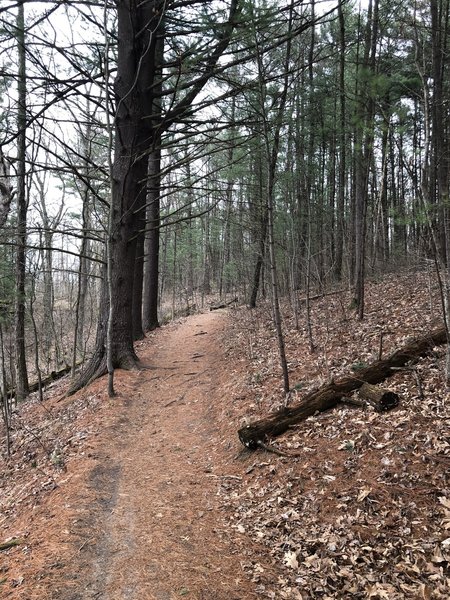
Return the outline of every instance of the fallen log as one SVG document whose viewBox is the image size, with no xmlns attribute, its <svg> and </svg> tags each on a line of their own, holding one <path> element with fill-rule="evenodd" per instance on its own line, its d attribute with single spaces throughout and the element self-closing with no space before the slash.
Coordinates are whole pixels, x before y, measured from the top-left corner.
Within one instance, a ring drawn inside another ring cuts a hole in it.
<svg viewBox="0 0 450 600">
<path fill-rule="evenodd" d="M 447 340 L 446 329 L 443 327 L 410 341 L 404 346 L 386 358 L 375 362 L 371 365 L 359 370 L 356 374 L 348 375 L 324 385 L 317 390 L 310 392 L 298 403 L 292 407 L 286 408 L 265 418 L 239 429 L 238 433 L 240 441 L 248 448 L 255 449 L 269 437 L 274 437 L 286 432 L 289 428 L 317 412 L 325 411 L 335 406 L 341 398 L 362 387 L 364 383 L 375 384 L 380 383 L 395 373 L 395 369 L 416 360 L 430 352 L 435 346 L 444 344 Z"/>
<path fill-rule="evenodd" d="M 0 551 L 3 551 L 22 544 L 23 540 L 19 538 L 12 538 L 4 542 L 0 543 Z"/>
<path fill-rule="evenodd" d="M 399 402 L 399 397 L 396 393 L 381 387 L 365 382 L 361 387 L 359 391 L 359 396 L 362 398 L 368 403 L 374 407 L 377 412 L 383 412 L 391 409 L 397 406 Z"/>
<path fill-rule="evenodd" d="M 42 378 L 40 382 L 36 381 L 29 385 L 29 394 L 38 391 L 40 386 L 43 390 L 52 383 L 60 379 L 66 375 L 71 371 L 72 367 L 66 364 L 64 367 L 57 371 L 53 371 L 48 375 Z M 15 388 L 11 388 L 13 389 L 7 390 L 6 397 L 9 399 L 15 398 L 16 394 Z M 81 363 L 77 363 L 78 367 Z"/>
<path fill-rule="evenodd" d="M 227 308 L 229 306 L 233 304 L 237 304 L 238 300 L 238 298 L 236 297 L 231 300 L 230 301 L 217 304 L 211 305 L 209 309 L 211 311 Z"/>
<path fill-rule="evenodd" d="M 324 292 L 307 297 L 303 297 L 298 299 L 298 302 L 306 302 L 307 298 L 310 301 L 324 298 L 335 295 L 342 294 L 346 293 L 349 290 L 345 289 L 338 289 L 340 290 L 335 290 L 328 292 Z"/>
</svg>

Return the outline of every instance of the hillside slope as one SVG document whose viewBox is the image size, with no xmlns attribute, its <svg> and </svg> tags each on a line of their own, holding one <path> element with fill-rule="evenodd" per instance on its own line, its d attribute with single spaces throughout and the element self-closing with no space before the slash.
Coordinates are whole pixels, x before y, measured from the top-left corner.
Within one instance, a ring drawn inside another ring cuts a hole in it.
<svg viewBox="0 0 450 600">
<path fill-rule="evenodd" d="M 0 543 L 12 538 L 19 544 L 0 552 L 0 592 L 5 599 L 78 599 L 265 598 L 315 599 L 320 598 L 449 598 L 450 506 L 449 472 L 450 460 L 449 395 L 443 384 L 443 347 L 419 362 L 415 370 L 399 371 L 387 384 L 402 397 L 398 408 L 384 414 L 345 405 L 306 420 L 274 442 L 277 446 L 301 456 L 287 459 L 262 451 L 253 453 L 240 446 L 236 430 L 248 420 L 261 418 L 282 405 L 282 385 L 269 306 L 263 304 L 255 312 L 242 309 L 197 315 L 164 327 L 137 345 L 145 369 L 139 372 L 117 374 L 118 399 L 107 399 L 103 379 L 72 398 L 63 398 L 63 383 L 52 389 L 44 405 L 32 400 L 14 414 L 13 455 L 1 472 Z M 377 357 L 383 332 L 382 353 L 389 353 L 408 339 L 440 323 L 436 289 L 423 274 L 405 274 L 368 285 L 367 318 L 359 323 L 348 308 L 351 299 L 346 292 L 314 300 L 312 328 L 316 352 L 310 355 L 302 311 L 298 330 L 288 307 L 284 307 L 287 350 L 294 392 L 298 397 L 329 379 L 356 370 Z"/>
</svg>

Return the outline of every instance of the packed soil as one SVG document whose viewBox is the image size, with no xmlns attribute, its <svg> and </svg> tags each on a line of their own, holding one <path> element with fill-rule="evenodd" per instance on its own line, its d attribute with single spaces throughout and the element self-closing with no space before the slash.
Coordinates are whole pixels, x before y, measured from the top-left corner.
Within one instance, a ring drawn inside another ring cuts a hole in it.
<svg viewBox="0 0 450 600">
<path fill-rule="evenodd" d="M 138 372 L 120 372 L 117 377 L 118 397 L 112 401 L 104 397 L 104 380 L 95 383 L 84 396 L 101 396 L 103 403 L 94 414 L 88 410 L 96 435 L 90 437 L 89 447 L 76 460 L 61 456 L 60 461 L 64 467 L 52 483 L 56 489 L 39 504 L 33 502 L 32 511 L 22 511 L 17 507 L 18 517 L 11 531 L 11 519 L 3 519 L 3 528 L 25 541 L 4 556 L 2 598 L 77 600 L 86 599 L 168 600 L 181 597 L 226 600 L 257 597 L 253 584 L 243 573 L 243 561 L 253 550 L 237 531 L 226 526 L 221 496 L 218 491 L 222 485 L 237 478 L 235 455 L 239 449 L 237 440 L 231 444 L 219 427 L 224 403 L 222 380 L 230 374 L 221 338 L 227 320 L 223 311 L 214 311 L 192 317 L 174 326 L 168 326 L 138 346 L 143 368 Z M 87 431 L 79 425 L 75 436 Z"/>
</svg>

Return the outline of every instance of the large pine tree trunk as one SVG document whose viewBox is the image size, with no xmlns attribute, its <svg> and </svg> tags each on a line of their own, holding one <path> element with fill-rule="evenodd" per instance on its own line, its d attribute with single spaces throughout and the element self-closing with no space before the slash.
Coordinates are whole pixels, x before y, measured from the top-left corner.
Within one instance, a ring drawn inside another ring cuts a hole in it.
<svg viewBox="0 0 450 600">
<path fill-rule="evenodd" d="M 112 293 L 111 302 L 114 306 L 110 349 L 114 367 L 130 368 L 135 365 L 136 357 L 133 347 L 133 318 L 132 306 L 137 243 L 141 222 L 139 218 L 145 203 L 148 153 L 148 149 L 152 144 L 153 131 L 148 116 L 152 114 L 153 97 L 152 90 L 155 68 L 156 35 L 153 29 L 157 28 L 158 20 L 154 2 L 142 3 L 137 8 L 132 0 L 118 2 L 118 47 L 117 76 L 115 84 L 116 105 L 115 136 L 115 150 L 113 168 L 111 254 L 112 265 L 111 282 Z M 142 23 L 148 24 L 142 31 Z"/>
<path fill-rule="evenodd" d="M 115 82 L 116 113 L 115 118 L 115 147 L 112 171 L 112 184 L 108 254 L 108 275 L 103 284 L 110 292 L 103 290 L 97 337 L 94 355 L 79 380 L 74 383 L 68 393 L 72 393 L 106 371 L 106 344 L 108 348 L 108 370 L 110 377 L 114 368 L 135 368 L 138 361 L 133 345 L 133 294 L 137 242 L 140 226 L 139 218 L 146 200 L 149 149 L 156 147 L 159 133 L 155 131 L 155 116 L 160 122 L 161 114 L 155 114 L 155 100 L 160 84 L 158 59 L 160 48 L 158 41 L 163 33 L 163 15 L 167 5 L 157 0 L 138 3 L 133 0 L 116 0 L 118 31 L 117 75 Z M 194 81 L 179 102 L 166 115 L 164 124 L 166 128 L 178 118 L 182 118 L 213 73 L 217 62 L 230 42 L 237 10 L 237 0 L 231 0 L 229 17 L 222 29 L 201 74 Z"/>
<path fill-rule="evenodd" d="M 134 351 L 133 306 L 133 294 L 137 241 L 140 224 L 139 217 L 145 204 L 148 151 L 152 144 L 152 127 L 149 119 L 144 118 L 151 114 L 153 100 L 152 87 L 155 68 L 155 58 L 156 32 L 151 30 L 157 28 L 158 16 L 154 2 L 143 3 L 137 8 L 132 0 L 117 1 L 118 23 L 118 44 L 117 75 L 115 83 L 116 114 L 115 121 L 115 148 L 112 175 L 110 253 L 111 266 L 109 287 L 112 296 L 108 298 L 106 276 L 104 279 L 96 342 L 93 356 L 82 375 L 70 388 L 69 393 L 75 392 L 94 378 L 106 372 L 106 342 L 108 318 L 112 315 L 109 344 L 110 362 L 114 368 L 133 368 L 137 366 L 137 357 Z M 109 312 L 109 300 L 114 309 Z M 142 31 L 142 23 L 148 24 Z"/>
</svg>

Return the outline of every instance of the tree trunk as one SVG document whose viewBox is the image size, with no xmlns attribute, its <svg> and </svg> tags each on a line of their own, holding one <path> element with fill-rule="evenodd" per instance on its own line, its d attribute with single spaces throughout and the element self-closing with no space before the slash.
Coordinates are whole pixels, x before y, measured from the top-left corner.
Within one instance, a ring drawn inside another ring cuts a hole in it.
<svg viewBox="0 0 450 600">
<path fill-rule="evenodd" d="M 155 91 L 153 117 L 152 122 L 154 130 L 154 141 L 149 153 L 148 164 L 148 178 L 146 216 L 146 231 L 144 249 L 144 279 L 142 316 L 144 331 L 150 331 L 159 327 L 158 313 L 159 303 L 159 273 L 160 251 L 160 227 L 161 223 L 160 214 L 161 170 L 161 145 L 162 141 L 160 129 L 162 116 L 162 104 L 161 99 L 162 87 L 162 69 L 164 58 L 164 34 L 165 24 L 163 18 L 160 25 L 160 34 L 157 39 L 155 51 Z"/>
<path fill-rule="evenodd" d="M 13 191 L 11 185 L 9 166 L 0 146 L 0 229 L 4 226 L 7 220 L 13 196 Z"/>
<path fill-rule="evenodd" d="M 42 258 L 43 292 L 43 308 L 42 331 L 41 338 L 43 355 L 46 359 L 48 367 L 50 366 L 52 355 L 51 351 L 53 342 L 55 352 L 54 361 L 57 368 L 61 360 L 61 352 L 54 319 L 54 294 L 53 271 L 53 252 L 52 248 L 54 231 L 60 223 L 64 208 L 64 195 L 57 213 L 54 217 L 50 217 L 46 203 L 46 175 L 44 171 L 44 174 L 35 173 L 34 176 L 38 190 L 39 210 L 43 225 L 43 233 L 40 232 L 40 243 L 43 247 L 40 252 Z"/>
<path fill-rule="evenodd" d="M 366 220 L 368 200 L 369 172 L 374 133 L 374 99 L 368 95 L 368 89 L 375 74 L 376 45 L 378 36 L 378 0 L 369 0 L 364 49 L 364 56 L 359 75 L 359 97 L 357 105 L 357 120 L 355 136 L 355 268 L 355 299 L 359 320 L 364 317 L 365 283 L 366 238 L 367 225 Z"/>
<path fill-rule="evenodd" d="M 155 60 L 155 33 L 152 29 L 157 26 L 158 20 L 155 3 L 149 2 L 135 9 L 133 0 L 124 0 L 117 3 L 118 21 L 118 44 L 117 75 L 115 83 L 116 112 L 115 125 L 115 148 L 112 169 L 112 181 L 109 244 L 109 255 L 110 267 L 109 276 L 103 278 L 102 295 L 94 354 L 79 380 L 71 386 L 69 393 L 73 393 L 107 370 L 105 353 L 107 333 L 109 332 L 108 348 L 110 367 L 115 368 L 136 368 L 138 360 L 133 347 L 133 319 L 132 308 L 137 239 L 139 231 L 139 216 L 145 203 L 148 151 L 152 138 L 151 120 L 144 118 L 152 113 L 152 89 Z M 149 25 L 140 36 L 142 23 Z M 112 292 L 108 302 L 108 286 Z M 109 329 L 106 323 L 112 315 Z"/>
<path fill-rule="evenodd" d="M 202 292 L 203 296 L 211 294 L 211 254 L 210 217 L 210 211 L 205 215 L 204 228 L 204 238 L 203 261 L 203 271 Z"/>
<path fill-rule="evenodd" d="M 376 384 L 395 374 L 395 368 L 401 367 L 429 353 L 434 346 L 446 343 L 447 335 L 445 326 L 418 338 L 414 339 L 385 359 L 374 362 L 371 366 L 360 370 L 354 375 L 349 375 L 325 385 L 305 396 L 300 402 L 288 409 L 283 410 L 273 415 L 240 429 L 238 433 L 241 442 L 246 446 L 253 449 L 257 448 L 259 442 L 263 442 L 267 436 L 277 436 L 287 431 L 289 427 L 296 424 L 317 412 L 322 412 L 335 406 L 341 398 L 362 387 L 364 383 Z"/>
<path fill-rule="evenodd" d="M 107 341 L 108 351 L 108 371 L 111 375 L 114 368 L 136 368 L 138 360 L 133 347 L 133 325 L 132 308 L 137 239 L 139 232 L 139 216 L 145 204 L 146 196 L 149 148 L 155 147 L 159 135 L 154 128 L 155 110 L 155 97 L 158 87 L 158 39 L 161 34 L 165 5 L 157 0 L 136 4 L 135 0 L 117 0 L 117 74 L 114 87 L 116 103 L 114 160 L 112 167 L 112 182 L 109 231 L 108 236 L 108 277 L 104 279 L 104 285 L 110 289 L 109 308 L 107 293 L 103 292 L 94 354 L 83 375 L 71 388 L 71 393 L 105 371 L 105 346 Z M 181 99 L 165 116 L 164 127 L 168 128 L 170 124 L 183 117 L 214 72 L 215 66 L 231 40 L 237 8 L 237 0 L 231 0 L 228 21 L 222 24 L 220 35 L 207 60 L 202 60 L 203 70 L 188 87 Z"/>
<path fill-rule="evenodd" d="M 344 239 L 345 207 L 346 179 L 346 99 L 345 76 L 345 20 L 341 1 L 338 6 L 338 13 L 340 30 L 339 41 L 340 46 L 339 87 L 340 112 L 339 129 L 340 154 L 339 165 L 339 179 L 337 203 L 336 227 L 335 250 L 334 277 L 340 282 L 342 275 Z"/>
<path fill-rule="evenodd" d="M 10 427 L 11 405 L 10 398 L 7 391 L 7 378 L 6 371 L 5 348 L 2 323 L 0 319 L 0 395 L 1 409 L 6 435 L 6 447 L 7 455 L 9 458 L 11 445 L 10 434 Z"/>
<path fill-rule="evenodd" d="M 159 286 L 159 261 L 160 239 L 160 179 L 161 149 L 159 145 L 150 152 L 149 163 L 149 180 L 147 196 L 147 227 L 145 243 L 144 280 L 143 311 L 143 321 L 144 331 L 150 331 L 159 327 L 158 310 Z"/>
<path fill-rule="evenodd" d="M 134 267 L 133 288 L 132 312 L 133 332 L 133 340 L 136 341 L 144 338 L 143 324 L 142 315 L 143 303 L 142 299 L 143 297 L 144 271 L 144 253 L 145 229 L 144 208 L 140 213 L 142 216 L 139 221 L 142 227 L 138 233 L 136 248 L 136 254 Z"/>
<path fill-rule="evenodd" d="M 78 284 L 76 304 L 76 319 L 73 354 L 73 367 L 74 371 L 78 357 L 83 357 L 85 350 L 85 334 L 86 306 L 89 276 L 89 262 L 88 257 L 90 250 L 89 230 L 91 226 L 91 219 L 90 194 L 88 190 L 88 186 L 84 186 L 83 195 L 82 222 L 82 239 L 80 247 L 80 255 L 78 271 Z"/>
<path fill-rule="evenodd" d="M 431 22 L 433 91 L 431 108 L 432 126 L 432 163 L 434 167 L 430 183 L 435 190 L 439 220 L 438 230 L 436 234 L 439 244 L 439 250 L 441 263 L 445 269 L 443 294 L 444 314 L 448 329 L 447 333 L 450 342 L 450 222 L 448 172 L 448 140 L 446 140 L 446 123 L 448 119 L 444 107 L 449 98 L 444 98 L 444 79 L 446 59 L 446 38 L 448 23 L 448 9 L 441 0 L 431 0 L 430 4 L 431 12 Z M 447 350 L 446 372 L 446 383 L 450 388 L 450 343 Z"/>
<path fill-rule="evenodd" d="M 227 154 L 228 172 L 226 189 L 225 204 L 225 219 L 223 237 L 223 244 L 219 288 L 219 296 L 229 293 L 231 286 L 231 275 L 227 267 L 229 265 L 231 256 L 231 219 L 233 207 L 233 188 L 234 180 L 230 171 L 233 167 L 234 153 L 234 139 L 236 135 L 235 121 L 236 109 L 236 100 L 233 95 L 231 107 L 230 120 L 231 125 L 229 134 L 230 138 Z"/>
<path fill-rule="evenodd" d="M 186 307 L 189 315 L 189 306 L 194 303 L 194 265 L 195 255 L 194 240 L 192 222 L 192 208 L 195 200 L 194 197 L 194 191 L 192 186 L 191 171 L 191 165 L 186 151 L 185 158 L 186 162 L 187 212 L 186 217 L 187 221 L 186 226 L 187 230 L 186 234 L 187 240 L 187 250 L 184 268 L 186 277 L 185 285 L 186 293 Z"/>
<path fill-rule="evenodd" d="M 254 272 L 250 298 L 249 301 L 249 308 L 256 308 L 256 304 L 261 282 L 261 277 L 265 256 L 268 221 L 267 206 L 263 209 L 265 213 L 262 219 L 259 235 L 260 235 L 258 252 Z"/>
<path fill-rule="evenodd" d="M 274 118 L 274 122 L 270 123 L 270 116 L 265 108 L 267 91 L 264 80 L 264 72 L 261 54 L 257 54 L 260 88 L 261 113 L 263 117 L 265 143 L 268 166 L 267 195 L 266 203 L 267 225 L 272 293 L 272 306 L 277 337 L 279 354 L 283 377 L 283 384 L 285 395 L 289 393 L 290 389 L 288 368 L 286 356 L 279 297 L 279 288 L 277 264 L 275 250 L 275 229 L 274 225 L 275 215 L 275 189 L 281 132 L 289 85 L 289 73 L 291 53 L 291 39 L 288 37 L 284 61 L 283 86 Z M 292 29 L 293 9 L 293 4 L 291 4 L 289 15 L 289 33 Z M 312 5 L 314 8 L 314 0 Z"/>
<path fill-rule="evenodd" d="M 25 286 L 26 260 L 27 208 L 26 185 L 26 127 L 27 123 L 26 108 L 26 79 L 25 46 L 24 4 L 21 0 L 18 6 L 17 29 L 18 54 L 19 60 L 18 83 L 18 114 L 17 118 L 18 132 L 17 169 L 17 239 L 16 262 L 16 311 L 15 332 L 16 376 L 17 400 L 22 400 L 28 395 L 29 391 L 26 357 L 25 332 Z"/>
<path fill-rule="evenodd" d="M 266 243 L 268 223 L 268 217 L 267 206 L 263 201 L 266 195 L 265 182 L 264 176 L 266 167 L 259 146 L 255 151 L 255 159 L 253 169 L 255 173 L 255 193 L 252 201 L 250 207 L 255 228 L 253 232 L 253 244 L 256 250 L 255 254 L 256 258 L 249 301 L 249 308 L 255 308 L 261 284 L 261 278 L 266 250 Z"/>
</svg>

